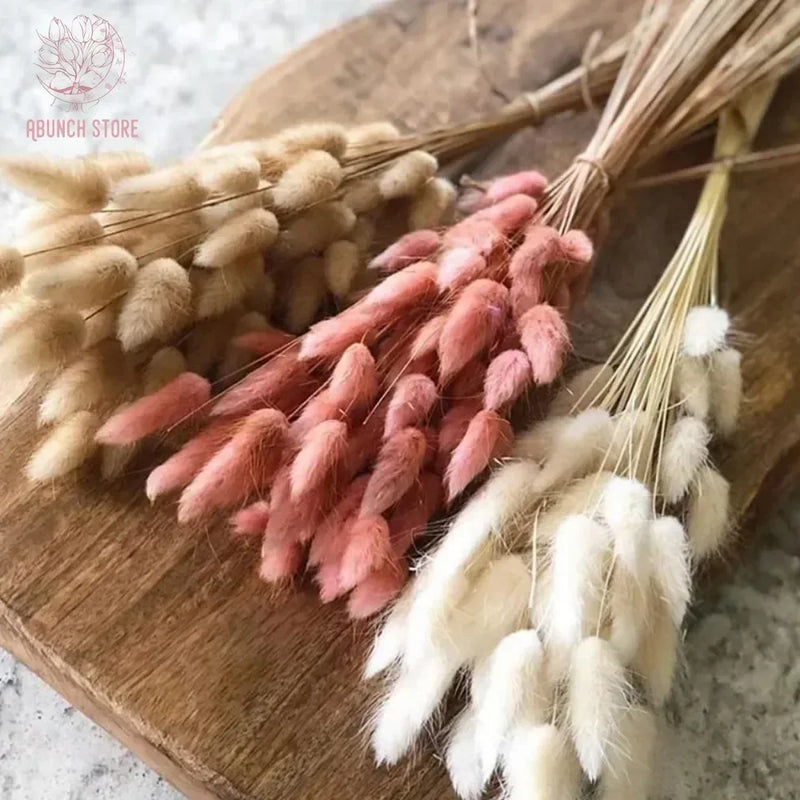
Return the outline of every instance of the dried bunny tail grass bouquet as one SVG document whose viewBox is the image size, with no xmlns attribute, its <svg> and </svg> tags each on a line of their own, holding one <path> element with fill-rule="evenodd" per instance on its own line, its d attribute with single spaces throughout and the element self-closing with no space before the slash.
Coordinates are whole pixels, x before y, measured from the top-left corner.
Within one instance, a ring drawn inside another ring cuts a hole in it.
<svg viewBox="0 0 800 800">
<path fill-rule="evenodd" d="M 270 138 L 203 150 L 178 165 L 154 171 L 146 158 L 137 153 L 115 153 L 81 159 L 5 158 L 0 167 L 8 180 L 41 201 L 27 216 L 24 236 L 16 248 L 0 247 L 0 357 L 9 380 L 5 410 L 40 376 L 52 382 L 41 407 L 40 422 L 56 426 L 28 471 L 34 481 L 56 478 L 94 454 L 93 431 L 117 408 L 161 389 L 189 370 L 207 379 L 217 377 L 224 385 L 261 357 L 290 341 L 269 320 L 296 335 L 324 312 L 352 301 L 353 291 L 374 283 L 380 271 L 365 269 L 379 244 L 403 230 L 421 231 L 390 257 L 391 264 L 407 263 L 410 252 L 426 255 L 440 238 L 432 230 L 452 220 L 455 188 L 436 174 L 438 158 L 445 161 L 581 102 L 581 88 L 587 83 L 598 94 L 605 92 L 620 63 L 625 43 L 617 43 L 585 68 L 579 68 L 485 121 L 404 137 L 389 122 L 374 123 L 347 130 L 333 123 L 302 124 Z M 103 447 L 103 473 L 110 478 L 121 473 L 137 449 L 134 444 Z M 164 396 L 185 388 L 196 406 L 209 396 L 207 382 L 182 377 Z M 77 412 L 89 412 L 79 427 L 70 421 Z M 528 178 L 527 188 L 541 189 L 541 177 Z"/>
<path fill-rule="evenodd" d="M 578 374 L 553 401 L 552 415 L 519 438 L 511 459 L 465 507 L 390 614 L 375 642 L 365 670 L 368 678 L 396 664 L 388 691 L 377 709 L 372 743 L 379 761 L 393 763 L 408 751 L 460 674 L 466 671 L 469 701 L 450 729 L 445 759 L 455 790 L 464 798 L 479 798 L 496 769 L 500 772 L 504 798 L 579 798 L 585 780 L 596 782 L 601 797 L 646 799 L 654 753 L 657 714 L 671 688 L 682 622 L 690 598 L 692 566 L 721 547 L 728 527 L 728 484 L 709 462 L 712 431 L 725 436 L 733 431 L 741 398 L 740 355 L 729 346 L 729 316 L 716 305 L 717 256 L 730 170 L 722 165 L 709 177 L 685 237 L 658 284 L 607 363 Z M 715 154 L 723 159 L 748 148 L 773 91 L 770 84 L 754 91 L 721 117 Z"/>
</svg>

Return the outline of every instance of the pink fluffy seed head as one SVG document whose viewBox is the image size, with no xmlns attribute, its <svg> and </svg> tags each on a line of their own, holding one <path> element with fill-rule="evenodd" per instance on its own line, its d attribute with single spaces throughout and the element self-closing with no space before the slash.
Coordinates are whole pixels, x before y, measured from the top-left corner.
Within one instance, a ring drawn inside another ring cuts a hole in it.
<svg viewBox="0 0 800 800">
<path fill-rule="evenodd" d="M 289 579 L 298 573 L 303 563 L 303 549 L 299 544 L 291 542 L 276 545 L 268 544 L 262 548 L 261 560 L 259 568 L 259 577 L 266 582 L 273 583 Z"/>
<path fill-rule="evenodd" d="M 380 515 L 394 504 L 408 489 L 420 473 L 428 453 L 428 442 L 424 432 L 415 428 L 407 428 L 397 433 L 383 444 L 366 489 L 361 505 L 361 516 Z"/>
<path fill-rule="evenodd" d="M 448 502 L 452 502 L 475 478 L 489 466 L 492 460 L 503 457 L 510 452 L 513 440 L 513 432 L 509 422 L 494 411 L 482 410 L 472 419 L 464 436 L 453 452 L 447 470 L 445 478 Z"/>
<path fill-rule="evenodd" d="M 296 348 L 281 353 L 251 372 L 218 399 L 211 412 L 213 416 L 239 416 L 265 406 L 274 406 L 288 415 L 313 391 L 315 383 L 305 364 L 299 360 Z"/>
<path fill-rule="evenodd" d="M 321 523 L 312 540 L 308 560 L 309 564 L 313 566 L 325 563 L 338 565 L 347 543 L 348 531 L 348 525 L 357 514 L 370 476 L 360 476 L 350 483 L 337 503 Z"/>
<path fill-rule="evenodd" d="M 373 324 L 396 318 L 404 311 L 431 303 L 436 297 L 439 291 L 436 282 L 436 265 L 431 262 L 425 261 L 416 263 L 390 276 L 369 292 L 359 305 L 362 311 L 372 316 Z"/>
<path fill-rule="evenodd" d="M 149 435 L 175 425 L 192 415 L 197 413 L 210 398 L 211 390 L 210 382 L 193 372 L 185 372 L 178 376 L 154 393 L 132 403 L 110 418 L 97 432 L 96 441 L 108 445 L 124 445 L 131 444 Z"/>
<path fill-rule="evenodd" d="M 270 499 L 270 515 L 265 532 L 265 541 L 276 543 L 289 541 L 302 543 L 309 540 L 316 532 L 318 525 L 326 510 L 325 506 L 328 499 L 325 486 L 316 492 L 311 492 L 299 502 L 291 501 L 291 479 L 289 467 L 283 467 L 276 476 L 272 488 Z"/>
<path fill-rule="evenodd" d="M 506 239 L 493 221 L 474 215 L 467 218 L 450 229 L 445 236 L 445 243 L 448 248 L 464 248 L 478 254 L 488 262 L 499 252 L 506 251 Z"/>
<path fill-rule="evenodd" d="M 523 394 L 533 381 L 533 376 L 531 366 L 527 356 L 523 351 L 514 349 L 502 352 L 491 361 L 487 370 L 484 385 L 484 409 L 495 411 L 502 411 L 510 407 Z"/>
<path fill-rule="evenodd" d="M 396 272 L 415 262 L 429 259 L 437 252 L 441 244 L 441 239 L 438 233 L 432 230 L 417 230 L 404 235 L 372 260 L 369 265 L 369 269 L 379 269 L 389 272 Z"/>
<path fill-rule="evenodd" d="M 561 236 L 559 240 L 559 249 L 562 259 L 578 268 L 571 272 L 578 274 L 589 264 L 594 256 L 594 246 L 590 238 L 581 230 L 574 229 L 569 231 Z"/>
<path fill-rule="evenodd" d="M 437 282 L 441 290 L 449 289 L 454 290 L 461 288 L 477 278 L 489 277 L 486 259 L 470 247 L 454 247 L 447 250 L 439 260 Z"/>
<path fill-rule="evenodd" d="M 327 481 L 332 479 L 338 466 L 346 455 L 348 443 L 348 432 L 346 423 L 336 420 L 329 420 L 320 423 L 309 431 L 301 448 L 291 465 L 291 497 L 293 501 L 298 501 L 312 491 L 316 490 Z"/>
<path fill-rule="evenodd" d="M 393 553 L 397 556 L 405 554 L 417 536 L 423 532 L 428 522 L 443 504 L 443 489 L 441 479 L 435 472 L 425 471 L 420 478 L 402 498 L 388 520 Z"/>
<path fill-rule="evenodd" d="M 560 372 L 570 343 L 568 330 L 563 317 L 553 306 L 543 303 L 527 311 L 518 322 L 522 346 L 530 361 L 534 382 L 541 385 L 550 384 Z"/>
<path fill-rule="evenodd" d="M 409 374 L 399 379 L 395 387 L 388 405 L 384 430 L 384 438 L 390 438 L 402 429 L 408 427 L 418 427 L 423 424 L 431 413 L 439 397 L 437 388 L 433 381 L 425 375 L 417 374 Z"/>
<path fill-rule="evenodd" d="M 439 427 L 438 436 L 438 450 L 440 458 L 440 466 L 447 463 L 452 452 L 465 435 L 471 421 L 482 408 L 483 402 L 482 398 L 474 398 L 456 402 L 444 416 Z"/>
<path fill-rule="evenodd" d="M 373 409 L 361 425 L 351 426 L 347 455 L 343 467 L 343 477 L 352 478 L 376 459 L 382 444 L 382 436 L 385 425 L 387 403 L 382 403 Z"/>
<path fill-rule="evenodd" d="M 332 373 L 328 390 L 331 400 L 350 416 L 357 416 L 371 404 L 379 391 L 378 376 L 373 356 L 365 345 L 358 343 L 349 346 L 342 355 Z"/>
<path fill-rule="evenodd" d="M 253 353 L 254 356 L 259 357 L 265 356 L 279 350 L 292 341 L 294 337 L 282 331 L 274 329 L 253 331 L 238 336 L 233 342 L 236 346 Z"/>
<path fill-rule="evenodd" d="M 487 190 L 485 195 L 487 203 L 496 203 L 514 195 L 526 195 L 536 198 L 540 196 L 546 187 L 548 182 L 544 175 L 535 170 L 530 170 L 499 177 L 492 181 Z"/>
<path fill-rule="evenodd" d="M 303 336 L 301 341 L 300 356 L 301 360 L 333 359 L 338 358 L 349 345 L 371 339 L 375 332 L 375 321 L 368 312 L 358 304 L 335 316 L 317 323 Z"/>
<path fill-rule="evenodd" d="M 524 239 L 512 256 L 509 267 L 509 271 L 512 281 L 516 281 L 519 277 L 533 273 L 541 273 L 547 265 L 559 256 L 559 234 L 554 228 L 540 225 L 535 225 L 528 229 Z"/>
<path fill-rule="evenodd" d="M 545 298 L 545 284 L 543 272 L 538 271 L 520 274 L 512 281 L 509 296 L 513 318 L 518 319 L 535 306 L 543 302 Z"/>
<path fill-rule="evenodd" d="M 436 352 L 440 335 L 447 318 L 446 314 L 439 314 L 426 322 L 419 330 L 415 337 L 411 347 L 409 355 L 412 360 L 415 360 Z"/>
<path fill-rule="evenodd" d="M 508 311 L 508 290 L 501 284 L 484 279 L 473 282 L 463 290 L 450 312 L 440 335 L 438 346 L 440 370 L 440 382 L 444 385 L 474 358 L 492 345 L 503 329 Z"/>
<path fill-rule="evenodd" d="M 526 194 L 513 194 L 478 212 L 476 216 L 489 220 L 496 226 L 502 236 L 509 238 L 513 236 L 526 226 L 533 219 L 538 207 L 536 200 Z"/>
<path fill-rule="evenodd" d="M 364 580 L 354 588 L 349 597 L 347 607 L 349 616 L 353 619 L 365 619 L 377 613 L 384 608 L 399 595 L 408 579 L 408 566 L 404 559 L 393 561 L 367 576 Z"/>
<path fill-rule="evenodd" d="M 339 574 L 340 572 L 338 564 L 330 563 L 325 563 L 320 566 L 315 577 L 315 581 L 319 588 L 319 596 L 322 603 L 326 604 L 333 601 L 344 593 L 344 591 L 341 586 Z"/>
<path fill-rule="evenodd" d="M 229 507 L 243 500 L 256 490 L 268 485 L 281 463 L 284 447 L 288 438 L 288 422 L 282 413 L 274 409 L 262 409 L 251 414 L 242 422 L 232 437 L 204 466 L 182 494 L 179 503 L 178 518 L 181 523 L 191 522 L 205 515 L 215 508 Z"/>
<path fill-rule="evenodd" d="M 158 467 L 151 471 L 146 482 L 146 495 L 151 502 L 161 495 L 188 485 L 202 467 L 232 436 L 238 423 L 230 420 L 220 420 L 212 424 L 184 445 L 183 448 Z"/>
<path fill-rule="evenodd" d="M 249 505 L 235 513 L 231 521 L 233 530 L 235 534 L 245 536 L 262 536 L 265 530 L 269 519 L 269 504 L 265 501 L 258 501 Z"/>
<path fill-rule="evenodd" d="M 341 560 L 339 574 L 340 587 L 347 592 L 367 577 L 369 573 L 383 566 L 391 557 L 390 537 L 388 523 L 381 515 L 360 518 L 352 523 L 349 533 L 349 540 Z"/>
</svg>

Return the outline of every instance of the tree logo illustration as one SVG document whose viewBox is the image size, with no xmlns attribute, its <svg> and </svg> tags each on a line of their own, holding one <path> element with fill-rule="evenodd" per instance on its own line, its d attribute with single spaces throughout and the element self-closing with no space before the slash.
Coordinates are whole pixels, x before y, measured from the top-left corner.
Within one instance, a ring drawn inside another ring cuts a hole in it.
<svg viewBox="0 0 800 800">
<path fill-rule="evenodd" d="M 125 51 L 119 34 L 107 20 L 94 14 L 91 19 L 85 15 L 77 15 L 69 25 L 55 16 L 50 20 L 47 36 L 37 31 L 40 43 L 35 64 L 39 83 L 54 99 L 54 103 L 76 111 L 82 111 L 95 104 L 113 89 L 123 78 L 125 63 Z"/>
</svg>

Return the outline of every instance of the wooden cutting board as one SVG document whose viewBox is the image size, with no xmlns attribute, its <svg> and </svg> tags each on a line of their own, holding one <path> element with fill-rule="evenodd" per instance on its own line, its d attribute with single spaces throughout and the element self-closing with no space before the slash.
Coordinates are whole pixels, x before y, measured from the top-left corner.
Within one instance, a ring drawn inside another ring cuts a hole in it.
<svg viewBox="0 0 800 800">
<path fill-rule="evenodd" d="M 349 624 L 339 604 L 321 608 L 309 586 L 279 596 L 255 578 L 257 552 L 231 541 L 225 525 L 178 527 L 169 503 L 151 510 L 142 493 L 147 458 L 124 482 L 105 488 L 90 469 L 67 484 L 32 492 L 19 476 L 34 431 L 30 411 L 22 408 L 4 432 L 0 508 L 0 641 L 73 703 L 123 741 L 189 797 L 234 800 L 327 800 L 340 797 L 430 800 L 452 796 L 433 746 L 394 770 L 373 768 L 364 732 L 374 688 L 359 683 L 359 671 L 370 626 Z M 501 103 L 475 67 L 468 41 L 464 3 L 459 0 L 401 0 L 316 40 L 257 79 L 224 113 L 213 137 L 220 142 L 264 134 L 300 119 L 331 118 L 353 123 L 387 117 L 415 129 L 472 117 Z M 800 184 L 792 170 L 737 178 L 723 247 L 724 296 L 746 338 L 747 402 L 741 431 L 720 458 L 734 484 L 737 507 L 750 512 L 769 505 L 776 489 L 798 476 L 800 389 L 793 378 L 800 352 L 800 230 L 796 221 Z M 697 186 L 679 186 L 619 197 L 614 233 L 600 259 L 591 296 L 576 318 L 577 351 L 587 358 L 604 351 L 620 331 L 677 243 L 697 193 Z M 481 4 L 480 32 L 487 72 L 509 93 L 536 86 L 577 63 L 590 32 L 599 27 L 613 37 L 632 20 L 637 3 L 627 0 L 497 0 Z M 555 121 L 520 135 L 474 169 L 487 174 L 522 166 L 539 166 L 554 175 L 585 143 L 594 122 L 590 114 Z M 763 146 L 800 139 L 799 81 L 793 80 L 780 90 L 760 141 Z"/>
</svg>

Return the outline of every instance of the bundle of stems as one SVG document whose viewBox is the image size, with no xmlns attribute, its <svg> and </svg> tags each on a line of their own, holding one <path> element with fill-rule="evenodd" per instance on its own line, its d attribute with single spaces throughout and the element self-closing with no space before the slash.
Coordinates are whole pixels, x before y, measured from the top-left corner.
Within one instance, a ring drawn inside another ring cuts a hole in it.
<svg viewBox="0 0 800 800">
<path fill-rule="evenodd" d="M 381 245 L 407 230 L 420 230 L 417 248 L 437 239 L 427 232 L 453 220 L 455 190 L 448 180 L 435 175 L 439 165 L 557 112 L 580 106 L 588 92 L 602 97 L 619 66 L 625 43 L 620 41 L 594 59 L 501 112 L 474 123 L 404 136 L 390 123 L 369 124 L 349 130 L 335 124 L 302 125 L 266 139 L 203 150 L 177 165 L 153 172 L 147 158 L 137 153 L 109 154 L 83 159 L 6 158 L 0 166 L 8 179 L 41 201 L 28 216 L 25 233 L 17 248 L 0 247 L 0 303 L 4 320 L 0 334 L 0 359 L 10 380 L 3 405 L 7 409 L 41 375 L 52 382 L 40 408 L 40 423 L 55 426 L 29 467 L 30 478 L 40 481 L 58 477 L 80 465 L 95 452 L 94 433 L 113 410 L 163 387 L 187 369 L 226 386 L 267 346 L 289 341 L 272 325 L 297 335 L 319 316 L 351 302 L 353 292 L 374 283 L 381 273 L 365 269 Z M 137 448 L 103 447 L 102 470 L 109 479 L 123 472 Z M 529 174 L 528 187 L 541 188 L 541 176 Z"/>
<path fill-rule="evenodd" d="M 187 522 L 253 500 L 234 520 L 238 528 L 263 536 L 261 574 L 266 580 L 280 580 L 296 573 L 307 562 L 316 567 L 321 596 L 326 601 L 350 592 L 349 610 L 355 617 L 373 613 L 398 593 L 407 579 L 410 547 L 429 519 L 462 494 L 496 460 L 509 452 L 513 435 L 508 419 L 513 404 L 533 387 L 550 383 L 558 376 L 570 345 L 565 315 L 584 282 L 593 247 L 589 238 L 570 224 L 591 225 L 605 195 L 637 153 L 705 79 L 741 36 L 752 36 L 749 17 L 759 6 L 757 0 L 737 0 L 735 14 L 723 0 L 691 0 L 680 16 L 669 18 L 662 3 L 648 4 L 590 148 L 556 182 L 544 189 L 537 172 L 498 179 L 483 196 L 483 207 L 445 232 L 417 231 L 399 240 L 371 263 L 393 274 L 349 309 L 314 326 L 304 337 L 281 348 L 273 341 L 263 343 L 264 363 L 212 403 L 209 427 L 149 476 L 150 497 L 183 488 L 178 518 Z M 98 433 L 99 442 L 123 446 L 207 410 L 210 386 L 189 372 L 111 419 Z M 770 63 L 784 41 L 775 35 L 747 52 L 754 63 Z M 695 125 L 709 121 L 697 113 Z"/>
<path fill-rule="evenodd" d="M 712 431 L 727 437 L 734 432 L 741 396 L 740 353 L 729 345 L 729 317 L 717 304 L 718 250 L 733 157 L 749 148 L 776 85 L 771 81 L 752 88 L 720 116 L 715 151 L 720 162 L 709 176 L 681 244 L 642 308 L 605 364 L 577 374 L 554 400 L 549 417 L 518 438 L 513 457 L 465 507 L 387 619 L 375 642 L 366 670 L 368 678 L 398 661 L 390 686 L 377 711 L 373 743 L 378 760 L 393 763 L 405 753 L 433 715 L 459 672 L 467 672 L 470 699 L 450 730 L 445 760 L 455 789 L 464 798 L 479 798 L 496 769 L 501 773 L 504 798 L 579 798 L 583 778 L 599 783 L 596 795 L 611 800 L 643 800 L 648 796 L 658 713 L 672 685 L 682 622 L 690 599 L 692 567 L 722 546 L 728 526 L 728 484 L 708 460 Z"/>
</svg>

